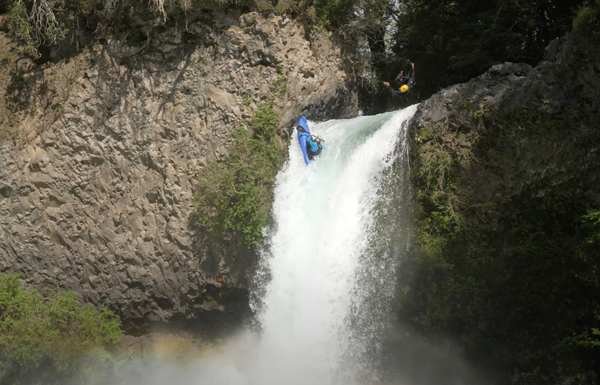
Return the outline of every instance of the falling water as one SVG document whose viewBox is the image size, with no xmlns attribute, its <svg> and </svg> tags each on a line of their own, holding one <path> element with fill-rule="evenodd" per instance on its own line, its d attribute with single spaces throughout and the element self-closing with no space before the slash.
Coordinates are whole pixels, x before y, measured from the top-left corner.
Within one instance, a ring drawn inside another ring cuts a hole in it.
<svg viewBox="0 0 600 385">
<path fill-rule="evenodd" d="M 386 226 L 386 218 L 398 214 L 397 203 L 386 191 L 391 177 L 406 169 L 406 124 L 416 111 L 416 105 L 401 111 L 346 120 L 339 120 L 311 125 L 311 131 L 325 139 L 326 149 L 311 165 L 305 166 L 296 136 L 292 138 L 289 160 L 278 176 L 274 204 L 274 224 L 268 235 L 268 242 L 263 253 L 263 273 L 258 280 L 261 295 L 254 303 L 262 330 L 262 338 L 252 383 L 263 385 L 287 384 L 292 385 L 319 385 L 362 383 L 377 380 L 377 359 L 395 288 L 395 277 L 402 251 L 393 241 L 398 229 Z"/>
<path fill-rule="evenodd" d="M 481 377 L 476 376 L 445 340 L 426 341 L 392 322 L 393 301 L 398 291 L 398 281 L 412 263 L 408 258 L 411 210 L 407 132 L 408 123 L 416 111 L 416 105 L 400 111 L 373 116 L 311 124 L 311 131 L 327 140 L 326 149 L 311 165 L 305 166 L 296 136 L 292 138 L 288 160 L 278 176 L 273 211 L 273 224 L 266 232 L 267 241 L 262 250 L 261 265 L 256 274 L 251 304 L 257 316 L 260 332 L 243 332 L 205 351 L 199 349 L 197 357 L 187 357 L 188 364 L 158 358 L 129 360 L 116 374 L 126 385 L 209 384 L 232 385 L 333 385 L 482 384 Z M 178 361 L 186 355 L 177 354 Z"/>
</svg>

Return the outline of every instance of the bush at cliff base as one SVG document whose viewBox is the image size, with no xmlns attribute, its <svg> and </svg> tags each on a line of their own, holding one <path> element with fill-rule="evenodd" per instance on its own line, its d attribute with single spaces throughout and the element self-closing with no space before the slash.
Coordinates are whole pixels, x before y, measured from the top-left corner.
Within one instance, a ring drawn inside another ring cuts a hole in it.
<svg viewBox="0 0 600 385">
<path fill-rule="evenodd" d="M 18 275 L 2 275 L 0 277 L 0 360 L 18 365 L 21 373 L 37 367 L 46 360 L 51 361 L 58 371 L 68 369 L 86 353 L 105 344 L 118 342 L 122 335 L 122 330 L 112 311 L 105 309 L 99 311 L 80 304 L 74 292 L 59 290 L 53 298 L 45 298 L 36 290 L 27 290 L 20 286 Z"/>
</svg>

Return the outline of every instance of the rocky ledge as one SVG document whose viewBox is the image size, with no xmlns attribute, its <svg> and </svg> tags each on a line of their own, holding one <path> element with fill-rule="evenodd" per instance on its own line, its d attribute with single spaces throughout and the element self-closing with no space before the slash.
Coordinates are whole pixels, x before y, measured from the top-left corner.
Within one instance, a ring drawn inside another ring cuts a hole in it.
<svg viewBox="0 0 600 385">
<path fill-rule="evenodd" d="M 598 161 L 598 136 L 593 127 L 600 111 L 600 79 L 597 75 L 600 59 L 597 49 L 572 34 L 551 42 L 547 48 L 543 61 L 534 68 L 526 64 L 506 63 L 493 66 L 488 72 L 468 82 L 444 89 L 420 105 L 411 125 L 413 135 L 423 128 L 432 128 L 467 133 L 476 139 L 478 143 L 460 143 L 459 146 L 472 151 L 482 162 L 472 165 L 465 174 L 474 186 L 472 191 L 479 191 L 478 201 L 485 202 L 519 196 L 523 191 L 542 197 L 558 185 L 564 186 L 576 196 L 584 195 L 598 206 L 600 202 L 597 193 L 600 189 L 595 165 Z M 505 163 L 497 164 L 500 159 Z"/>
</svg>

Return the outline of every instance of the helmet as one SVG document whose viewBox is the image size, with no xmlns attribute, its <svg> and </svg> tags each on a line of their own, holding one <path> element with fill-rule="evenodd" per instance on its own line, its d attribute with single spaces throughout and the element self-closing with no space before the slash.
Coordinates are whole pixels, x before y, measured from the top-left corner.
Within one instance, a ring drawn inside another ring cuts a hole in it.
<svg viewBox="0 0 600 385">
<path fill-rule="evenodd" d="M 409 91 L 409 89 L 408 85 L 405 84 L 400 87 L 400 92 L 405 93 L 408 91 Z"/>
</svg>

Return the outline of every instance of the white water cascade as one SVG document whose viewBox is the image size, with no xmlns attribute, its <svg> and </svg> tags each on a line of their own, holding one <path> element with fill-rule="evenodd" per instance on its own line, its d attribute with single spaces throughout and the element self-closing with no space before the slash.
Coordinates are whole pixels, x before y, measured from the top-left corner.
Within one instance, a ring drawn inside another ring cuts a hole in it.
<svg viewBox="0 0 600 385">
<path fill-rule="evenodd" d="M 395 287 L 394 280 L 399 255 L 391 255 L 376 243 L 389 241 L 389 236 L 375 234 L 376 211 L 384 216 L 388 208 L 381 204 L 384 180 L 391 167 L 406 161 L 406 123 L 416 111 L 416 105 L 401 111 L 310 125 L 311 131 L 326 140 L 326 148 L 317 160 L 305 166 L 295 133 L 290 148 L 289 160 L 278 176 L 274 204 L 274 226 L 270 231 L 263 255 L 263 271 L 261 296 L 255 305 L 259 310 L 258 316 L 262 329 L 262 336 L 253 383 L 260 385 L 321 385 L 363 383 L 372 381 L 374 361 Z"/>
</svg>

